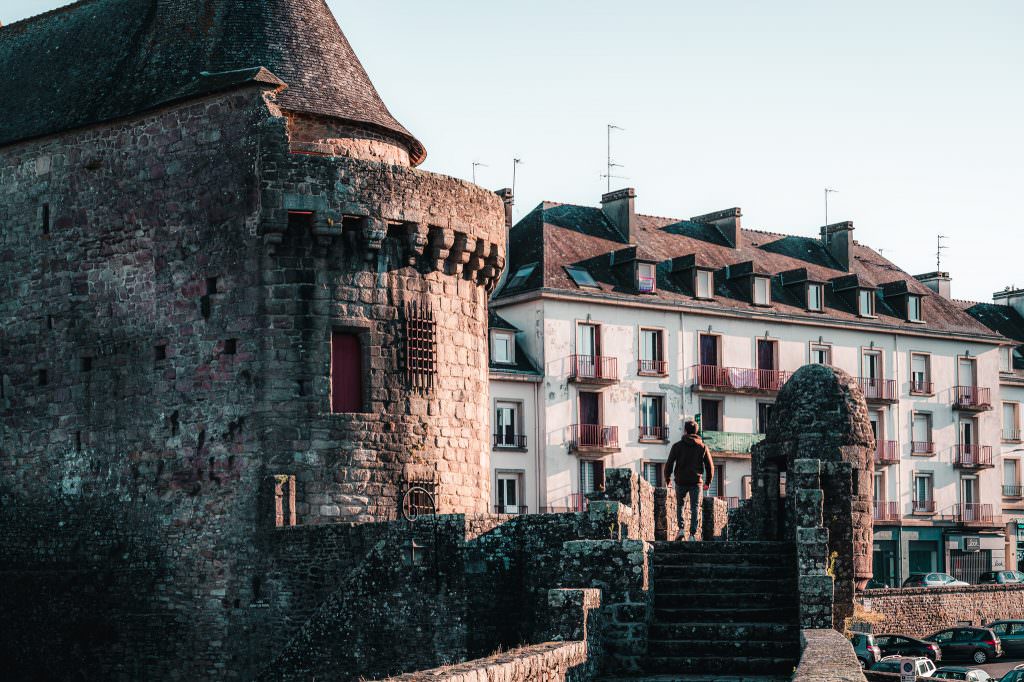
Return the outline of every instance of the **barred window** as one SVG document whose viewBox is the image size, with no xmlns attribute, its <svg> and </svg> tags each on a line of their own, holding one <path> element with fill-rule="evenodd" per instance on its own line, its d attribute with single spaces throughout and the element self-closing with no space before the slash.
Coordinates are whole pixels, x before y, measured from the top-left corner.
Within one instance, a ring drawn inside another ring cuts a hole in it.
<svg viewBox="0 0 1024 682">
<path fill-rule="evenodd" d="M 434 376 L 436 372 L 435 325 L 433 314 L 428 306 L 415 303 L 406 306 L 406 371 L 410 387 L 427 390 L 432 388 Z"/>
</svg>

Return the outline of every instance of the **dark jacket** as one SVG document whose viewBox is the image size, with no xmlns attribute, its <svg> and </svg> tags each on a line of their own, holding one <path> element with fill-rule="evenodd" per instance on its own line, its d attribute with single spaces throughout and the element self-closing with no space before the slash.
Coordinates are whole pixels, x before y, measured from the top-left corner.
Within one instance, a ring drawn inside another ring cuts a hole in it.
<svg viewBox="0 0 1024 682">
<path fill-rule="evenodd" d="M 698 435 L 687 435 L 672 446 L 665 468 L 665 480 L 670 482 L 674 470 L 676 485 L 694 485 L 699 484 L 703 468 L 703 484 L 710 485 L 714 476 L 714 464 L 709 450 Z"/>
</svg>

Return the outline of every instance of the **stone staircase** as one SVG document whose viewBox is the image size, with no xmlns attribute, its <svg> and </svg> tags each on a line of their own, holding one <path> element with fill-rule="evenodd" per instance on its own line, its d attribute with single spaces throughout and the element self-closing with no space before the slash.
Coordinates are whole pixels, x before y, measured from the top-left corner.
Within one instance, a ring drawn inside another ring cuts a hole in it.
<svg viewBox="0 0 1024 682">
<path fill-rule="evenodd" d="M 773 682 L 790 678 L 799 657 L 799 637 L 794 550 L 792 544 L 779 542 L 657 542 L 653 554 L 652 590 L 654 595 L 654 617 L 649 630 L 645 675 L 629 678 L 631 682 L 650 681 L 672 682 L 727 681 Z"/>
</svg>

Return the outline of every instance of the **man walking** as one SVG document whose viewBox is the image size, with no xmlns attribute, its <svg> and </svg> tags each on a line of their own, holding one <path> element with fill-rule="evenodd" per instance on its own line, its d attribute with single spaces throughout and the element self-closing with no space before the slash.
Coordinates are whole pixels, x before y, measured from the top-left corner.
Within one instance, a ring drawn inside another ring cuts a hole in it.
<svg viewBox="0 0 1024 682">
<path fill-rule="evenodd" d="M 666 485 L 671 485 L 673 469 L 675 473 L 675 483 L 678 508 L 678 522 L 679 530 L 677 540 L 695 541 L 701 505 L 702 489 L 707 492 L 714 476 L 714 464 L 709 450 L 697 433 L 698 427 L 695 421 L 689 419 L 684 426 L 685 435 L 671 449 L 665 469 Z M 684 536 L 683 519 L 684 500 L 689 495 L 690 512 L 689 535 Z"/>
</svg>

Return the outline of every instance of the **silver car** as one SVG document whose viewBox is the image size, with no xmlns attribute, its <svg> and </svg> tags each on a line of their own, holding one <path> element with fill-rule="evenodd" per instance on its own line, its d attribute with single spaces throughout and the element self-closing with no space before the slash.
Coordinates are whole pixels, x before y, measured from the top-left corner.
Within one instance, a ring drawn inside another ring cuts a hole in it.
<svg viewBox="0 0 1024 682">
<path fill-rule="evenodd" d="M 911 574 L 904 582 L 902 587 L 953 587 L 968 586 L 969 584 L 963 581 L 957 579 L 946 573 L 932 572 L 930 573 L 919 573 Z"/>
</svg>

